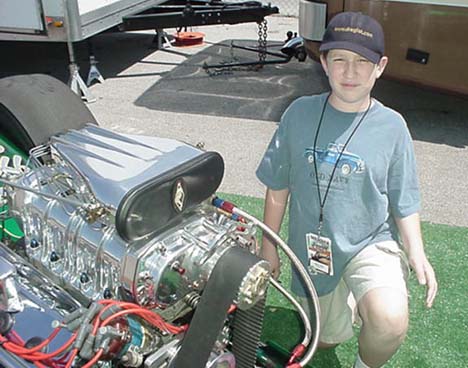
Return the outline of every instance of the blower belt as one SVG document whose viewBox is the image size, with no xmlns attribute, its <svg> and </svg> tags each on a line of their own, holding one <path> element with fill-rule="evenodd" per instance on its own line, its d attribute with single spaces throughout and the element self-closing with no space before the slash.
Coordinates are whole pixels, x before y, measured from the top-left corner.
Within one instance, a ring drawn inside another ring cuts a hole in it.
<svg viewBox="0 0 468 368">
<path fill-rule="evenodd" d="M 234 247 L 227 250 L 220 258 L 215 266 L 207 283 L 190 324 L 190 326 L 184 338 L 180 349 L 174 361 L 174 368 L 205 368 L 216 339 L 217 339 L 226 319 L 228 308 L 236 298 L 242 281 L 252 266 L 261 261 L 258 257 L 239 247 Z"/>
</svg>

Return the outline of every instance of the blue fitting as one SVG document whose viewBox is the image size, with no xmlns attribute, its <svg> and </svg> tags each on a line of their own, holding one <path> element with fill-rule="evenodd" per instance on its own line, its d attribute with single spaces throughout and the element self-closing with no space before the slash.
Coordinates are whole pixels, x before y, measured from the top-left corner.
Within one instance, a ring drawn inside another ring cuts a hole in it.
<svg viewBox="0 0 468 368">
<path fill-rule="evenodd" d="M 216 197 L 215 197 L 212 202 L 213 205 L 218 208 L 222 208 L 220 207 L 224 204 L 224 200 L 220 199 L 222 198 Z"/>
</svg>

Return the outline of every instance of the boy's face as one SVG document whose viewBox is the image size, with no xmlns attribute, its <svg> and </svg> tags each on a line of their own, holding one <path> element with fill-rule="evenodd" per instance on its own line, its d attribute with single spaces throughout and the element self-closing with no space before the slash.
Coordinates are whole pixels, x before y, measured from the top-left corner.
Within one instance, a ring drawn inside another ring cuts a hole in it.
<svg viewBox="0 0 468 368">
<path fill-rule="evenodd" d="M 359 111 L 366 109 L 368 105 L 371 91 L 377 78 L 382 74 L 388 60 L 386 57 L 382 57 L 378 64 L 374 64 L 362 56 L 354 52 L 342 49 L 331 49 L 326 56 L 321 55 L 321 63 L 328 77 L 332 92 L 329 100 L 332 105 L 339 110 L 352 112 Z"/>
</svg>

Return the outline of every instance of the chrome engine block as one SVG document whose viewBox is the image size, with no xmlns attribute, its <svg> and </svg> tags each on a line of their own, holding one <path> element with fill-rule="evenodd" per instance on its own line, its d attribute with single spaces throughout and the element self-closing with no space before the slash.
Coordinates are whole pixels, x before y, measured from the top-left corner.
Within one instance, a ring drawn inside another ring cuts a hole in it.
<svg viewBox="0 0 468 368">
<path fill-rule="evenodd" d="M 51 323 L 61 331 L 61 342 L 73 337 L 70 367 L 94 366 L 163 367 L 185 368 L 176 358 L 198 313 L 209 313 L 217 307 L 208 301 L 203 312 L 198 306 L 209 288 L 222 295 L 224 284 L 212 285 L 211 278 L 231 278 L 220 265 L 236 263 L 229 260 L 235 249 L 241 249 L 240 257 L 247 260 L 244 269 L 238 264 L 239 282 L 226 288 L 234 289 L 230 311 L 244 313 L 261 308 L 269 281 L 269 264 L 256 256 L 256 225 L 213 206 L 211 200 L 222 178 L 224 167 L 220 156 L 174 140 L 114 133 L 90 124 L 82 129 L 51 137 L 50 142 L 31 151 L 28 164 L 2 168 L 3 198 L 8 200 L 9 213 L 18 219 L 24 233 L 23 241 L 2 246 L 0 267 L 1 313 L 44 326 Z M 210 353 L 190 368 L 253 367 L 255 363 L 236 363 L 242 353 L 232 347 L 232 325 L 237 317 L 226 312 Z M 5 367 L 33 367 L 32 361 L 20 361 L 7 349 L 1 353 L 0 360 Z M 65 356 L 50 357 L 51 367 L 64 367 Z M 26 325 L 12 322 L 18 333 L 31 334 Z M 112 323 L 101 323 L 105 316 L 114 319 Z"/>
</svg>

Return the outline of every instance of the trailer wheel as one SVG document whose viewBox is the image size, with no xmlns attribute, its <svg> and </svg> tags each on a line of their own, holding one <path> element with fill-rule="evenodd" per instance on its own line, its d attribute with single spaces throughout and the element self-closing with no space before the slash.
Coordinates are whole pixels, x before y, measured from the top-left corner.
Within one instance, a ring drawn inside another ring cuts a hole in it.
<svg viewBox="0 0 468 368">
<path fill-rule="evenodd" d="M 74 93 L 62 82 L 50 76 L 41 74 L 33 74 L 31 75 L 19 75 L 7 77 L 0 79 L 0 133 L 26 153 L 33 147 L 47 142 L 51 136 L 72 129 L 79 129 L 88 123 L 97 124 L 95 118 L 80 98 Z"/>
</svg>

